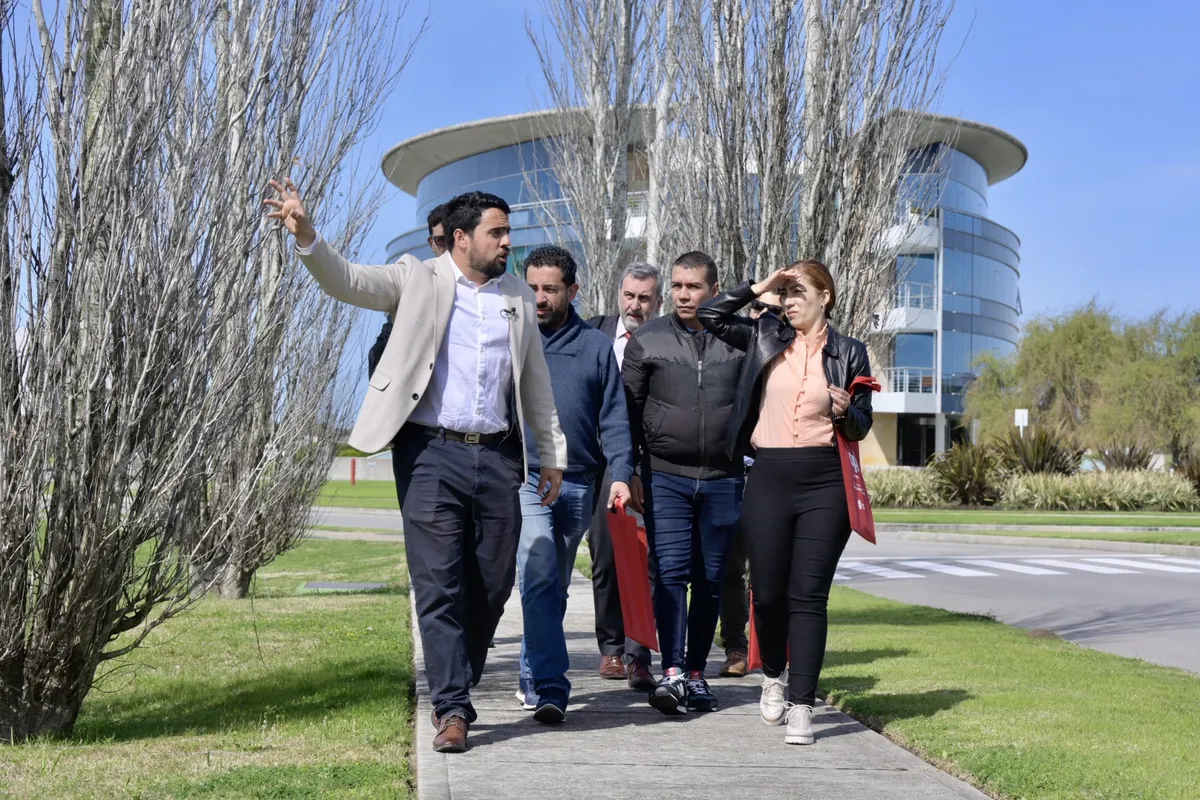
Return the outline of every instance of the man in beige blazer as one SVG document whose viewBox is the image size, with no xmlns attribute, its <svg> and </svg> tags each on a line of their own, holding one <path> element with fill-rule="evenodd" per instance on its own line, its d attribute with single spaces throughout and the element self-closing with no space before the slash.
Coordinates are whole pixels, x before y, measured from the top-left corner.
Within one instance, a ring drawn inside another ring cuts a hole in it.
<svg viewBox="0 0 1200 800">
<path fill-rule="evenodd" d="M 510 244 L 509 208 L 502 198 L 474 191 L 448 202 L 444 224 L 448 252 L 426 263 L 405 255 L 396 263 L 371 267 L 347 262 L 315 230 L 291 181 L 270 183 L 279 196 L 264 201 L 295 239 L 299 256 L 327 295 L 359 307 L 393 313 L 394 324 L 349 439 L 350 445 L 369 453 L 393 446 L 393 463 L 404 523 L 407 558 L 434 712 L 435 749 L 447 753 L 464 751 L 469 726 L 476 718 L 469 691 L 481 677 L 490 642 L 513 586 L 522 516 L 518 493 L 527 469 L 525 438 L 531 438 L 540 458 L 539 492 L 548 506 L 558 497 L 568 449 L 558 421 L 537 321 L 535 298 L 523 281 L 505 271 Z"/>
</svg>

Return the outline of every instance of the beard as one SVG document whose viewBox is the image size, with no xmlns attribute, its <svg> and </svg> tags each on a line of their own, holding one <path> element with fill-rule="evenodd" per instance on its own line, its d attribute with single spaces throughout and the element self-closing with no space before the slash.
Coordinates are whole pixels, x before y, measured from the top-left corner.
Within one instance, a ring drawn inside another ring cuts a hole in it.
<svg viewBox="0 0 1200 800">
<path fill-rule="evenodd" d="M 468 254 L 468 260 L 471 268 L 490 279 L 496 278 L 504 274 L 507 270 L 507 255 L 503 261 L 498 261 L 494 259 L 487 259 L 471 250 Z"/>
<path fill-rule="evenodd" d="M 633 318 L 630 314 L 622 313 L 621 315 L 626 331 L 631 333 L 634 332 L 643 324 L 643 320 Z"/>
<path fill-rule="evenodd" d="M 539 320 L 539 326 L 552 330 L 556 330 L 562 327 L 568 317 L 569 309 L 569 305 L 561 309 L 551 307 L 549 315 L 544 319 Z"/>
</svg>

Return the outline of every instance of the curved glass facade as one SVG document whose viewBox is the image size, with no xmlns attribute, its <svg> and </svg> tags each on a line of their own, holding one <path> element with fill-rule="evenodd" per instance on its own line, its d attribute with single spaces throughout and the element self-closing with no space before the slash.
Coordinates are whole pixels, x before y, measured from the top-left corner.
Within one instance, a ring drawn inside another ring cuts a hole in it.
<svg viewBox="0 0 1200 800">
<path fill-rule="evenodd" d="M 913 153 L 907 185 L 914 187 L 933 185 L 938 193 L 937 212 L 941 222 L 941 288 L 942 310 L 940 321 L 942 412 L 961 413 L 963 392 L 973 377 L 978 359 L 986 353 L 1004 357 L 1016 351 L 1021 307 L 1019 288 L 1020 242 L 1015 234 L 987 218 L 987 173 L 983 166 L 965 154 L 943 144 L 935 144 Z M 894 351 L 896 368 L 928 367 L 928 349 L 916 337 L 932 334 L 899 333 Z M 928 281 L 931 254 L 909 254 L 900 259 L 897 266 L 903 281 Z"/>
<path fill-rule="evenodd" d="M 561 190 L 551 170 L 544 140 L 535 140 L 479 153 L 456 161 L 434 170 L 418 183 L 416 218 L 423 220 L 432 208 L 460 194 L 470 191 L 490 192 L 503 198 L 512 206 L 540 201 L 544 202 L 562 198 Z"/>
</svg>

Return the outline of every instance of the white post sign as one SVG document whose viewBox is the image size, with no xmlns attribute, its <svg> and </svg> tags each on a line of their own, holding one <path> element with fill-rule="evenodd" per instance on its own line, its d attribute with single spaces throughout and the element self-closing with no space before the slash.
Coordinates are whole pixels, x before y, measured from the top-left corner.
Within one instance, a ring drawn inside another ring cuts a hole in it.
<svg viewBox="0 0 1200 800">
<path fill-rule="evenodd" d="M 1019 428 L 1022 439 L 1025 428 L 1029 426 L 1029 409 L 1015 409 L 1015 425 Z"/>
</svg>

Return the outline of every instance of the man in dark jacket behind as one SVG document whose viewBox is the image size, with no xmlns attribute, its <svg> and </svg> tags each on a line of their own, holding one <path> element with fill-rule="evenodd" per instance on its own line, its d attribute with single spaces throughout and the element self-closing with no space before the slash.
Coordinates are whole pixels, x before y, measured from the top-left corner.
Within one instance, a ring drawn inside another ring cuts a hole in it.
<svg viewBox="0 0 1200 800">
<path fill-rule="evenodd" d="M 601 657 L 598 673 L 603 678 L 616 680 L 625 679 L 632 690 L 648 691 L 656 686 L 651 669 L 651 653 L 645 646 L 625 636 L 620 594 L 616 576 L 615 557 L 608 525 L 608 509 L 600 502 L 596 506 L 587 538 L 592 565 L 592 580 L 597 642 Z M 610 340 L 619 370 L 630 338 L 639 327 L 658 316 L 663 300 L 662 276 L 656 266 L 643 262 L 633 262 L 622 273 L 617 305 L 619 313 L 611 316 L 595 316 L 587 323 L 598 329 Z M 598 497 L 606 496 L 612 480 L 611 471 L 606 469 Z"/>
<path fill-rule="evenodd" d="M 703 676 L 717 624 L 724 564 L 740 516 L 744 468 L 741 460 L 727 456 L 725 438 L 744 354 L 722 343 L 702 328 L 696 315 L 699 306 L 719 292 L 716 264 L 705 253 L 687 252 L 676 260 L 671 273 L 671 294 L 675 312 L 642 325 L 630 340 L 624 355 L 622 374 L 626 386 L 634 445 L 644 470 L 632 487 L 635 501 L 641 497 L 646 509 L 646 527 L 655 569 L 654 602 L 664 673 L 648 702 L 666 714 L 716 710 L 717 702 Z"/>
</svg>

